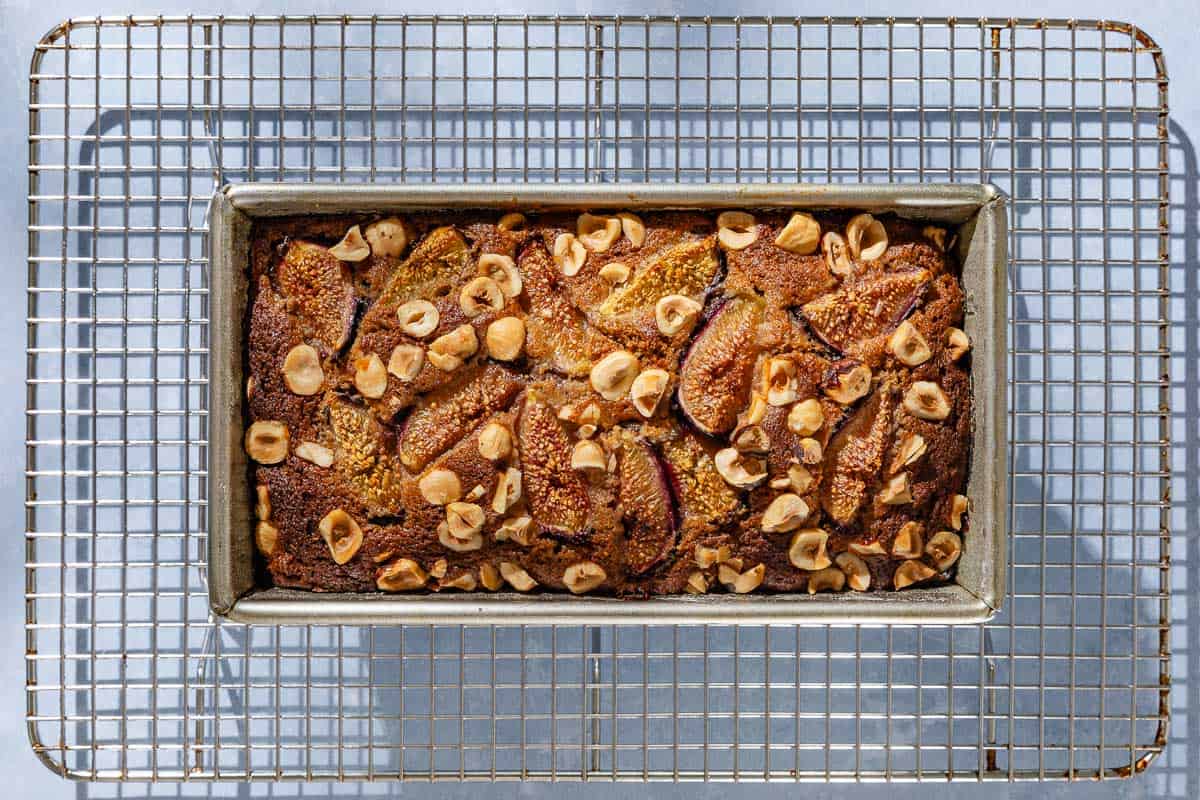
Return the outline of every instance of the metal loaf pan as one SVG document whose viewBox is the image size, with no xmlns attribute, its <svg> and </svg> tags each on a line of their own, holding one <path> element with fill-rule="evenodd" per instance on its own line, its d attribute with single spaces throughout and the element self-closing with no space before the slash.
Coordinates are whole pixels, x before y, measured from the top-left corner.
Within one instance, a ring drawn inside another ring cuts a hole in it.
<svg viewBox="0 0 1200 800">
<path fill-rule="evenodd" d="M 425 623 L 637 624 L 668 623 L 920 623 L 943 624 L 984 622 L 998 610 L 1004 594 L 1007 549 L 1006 502 L 1006 218 L 1004 196 L 991 185 L 825 185 L 803 184 L 715 185 L 592 185 L 394 186 L 243 184 L 218 190 L 212 201 L 210 243 L 211 335 L 208 574 L 210 606 L 216 614 L 244 623 L 333 623 L 356 624 Z M 484 208 L 498 211 L 553 209 L 857 209 L 938 223 L 957 230 L 966 301 L 965 329 L 973 342 L 974 437 L 969 474 L 970 522 L 954 584 L 906 591 L 807 595 L 739 595 L 671 596 L 636 601 L 584 596 L 495 593 L 404 595 L 316 593 L 255 585 L 252 502 L 243 447 L 244 317 L 246 312 L 249 234 L 253 219 L 279 216 Z"/>
</svg>

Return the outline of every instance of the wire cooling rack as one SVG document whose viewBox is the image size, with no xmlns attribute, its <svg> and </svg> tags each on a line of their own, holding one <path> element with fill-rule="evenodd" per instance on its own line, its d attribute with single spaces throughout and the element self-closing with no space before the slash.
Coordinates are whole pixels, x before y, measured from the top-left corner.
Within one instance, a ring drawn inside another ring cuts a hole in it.
<svg viewBox="0 0 1200 800">
<path fill-rule="evenodd" d="M 1132 25 L 1091 21 L 860 19 L 189 17 L 78 19 L 50 31 L 33 53 L 30 105 L 27 481 L 27 691 L 29 732 L 37 754 L 55 772 L 82 779 L 469 778 L 831 780 L 1123 778 L 1144 768 L 1165 746 L 1168 687 L 1167 77 L 1160 49 Z M 210 619 L 205 599 L 207 329 L 208 307 L 205 240 L 207 198 L 222 182 L 274 179 L 332 181 L 992 181 L 1010 194 L 1010 591 L 1005 611 L 987 627 L 244 627 Z"/>
</svg>

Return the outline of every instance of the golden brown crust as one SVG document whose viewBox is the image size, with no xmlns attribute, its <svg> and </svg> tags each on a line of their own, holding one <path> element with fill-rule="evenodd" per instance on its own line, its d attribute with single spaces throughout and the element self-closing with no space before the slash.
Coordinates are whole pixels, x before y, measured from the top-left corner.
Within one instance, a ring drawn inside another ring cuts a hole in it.
<svg viewBox="0 0 1200 800">
<path fill-rule="evenodd" d="M 272 420 L 287 426 L 289 453 L 277 464 L 254 464 L 250 477 L 269 497 L 268 524 L 278 532 L 264 562 L 275 584 L 321 591 L 375 591 L 382 574 L 388 589 L 564 591 L 567 568 L 587 561 L 586 575 L 605 574 L 591 593 L 635 597 L 696 591 L 733 591 L 732 577 L 763 564 L 761 591 L 804 592 L 816 571 L 796 567 L 790 547 L 796 531 L 764 532 L 763 515 L 781 493 L 792 492 L 808 512 L 802 528 L 824 530 L 829 560 L 850 549 L 866 564 L 872 590 L 889 590 L 905 555 L 891 553 L 902 528 L 927 538 L 950 528 L 954 498 L 965 491 L 971 434 L 970 358 L 949 348 L 948 331 L 963 324 L 963 298 L 956 261 L 917 224 L 884 216 L 888 247 L 876 260 L 851 259 L 850 270 L 832 271 L 823 251 L 799 254 L 775 243 L 791 214 L 757 213 L 754 242 L 738 250 L 721 243 L 713 213 L 641 213 L 637 225 L 591 251 L 575 274 L 566 274 L 552 255 L 559 236 L 582 233 L 576 213 L 532 214 L 516 229 L 502 229 L 494 212 L 412 214 L 402 221 L 410 238 L 404 249 L 343 264 L 328 251 L 353 224 L 365 230 L 380 216 L 289 218 L 261 224 L 251 239 L 251 304 L 247 314 L 247 423 Z M 628 394 L 606 400 L 595 388 L 592 366 L 617 350 L 668 376 L 660 403 L 639 410 Z M 465 303 L 460 294 L 487 253 L 512 259 L 523 286 L 489 306 Z M 339 565 L 317 523 L 339 509 L 361 528 L 362 544 Z M 301 344 L 313 347 L 321 366 L 314 394 L 294 394 L 283 374 L 288 353 Z M 521 319 L 524 341 L 501 361 L 487 352 L 487 327 L 504 316 Z M 656 320 L 656 303 L 668 294 L 686 298 L 701 309 L 671 329 Z M 436 308 L 436 322 L 427 332 L 403 325 L 396 309 L 418 299 Z M 900 322 L 925 345 L 903 364 L 890 338 Z M 911 395 L 932 383 L 941 394 L 933 412 L 911 410 Z M 821 232 L 845 233 L 850 213 L 815 213 Z M 508 431 L 511 447 L 480 447 L 480 432 L 491 424 Z M 452 473 L 453 495 L 428 491 L 422 479 L 437 471 Z M 766 476 L 729 484 L 732 458 Z M 398 347 L 423 357 L 411 375 L 391 360 Z M 393 367 L 383 383 L 362 378 L 373 357 Z M 807 399 L 821 411 L 812 427 L 789 411 Z M 870 373 L 861 393 L 845 384 L 854 369 Z M 416 563 L 399 581 L 385 569 Z M 736 342 L 709 335 L 726 329 Z"/>
</svg>

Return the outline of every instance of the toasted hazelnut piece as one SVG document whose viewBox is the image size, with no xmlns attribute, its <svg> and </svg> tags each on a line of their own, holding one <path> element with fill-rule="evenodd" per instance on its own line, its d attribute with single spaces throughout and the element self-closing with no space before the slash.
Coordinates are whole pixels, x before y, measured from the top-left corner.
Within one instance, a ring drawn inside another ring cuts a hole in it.
<svg viewBox="0 0 1200 800">
<path fill-rule="evenodd" d="M 522 494 L 522 472 L 518 469 L 509 466 L 499 477 L 491 508 L 497 513 L 503 513 L 520 501 Z"/>
<path fill-rule="evenodd" d="M 669 380 L 669 375 L 664 369 L 652 368 L 643 371 L 636 377 L 630 388 L 630 397 L 637 411 L 644 417 L 649 418 L 653 416 L 666 390 Z"/>
<path fill-rule="evenodd" d="M 730 590 L 739 594 L 749 593 L 760 586 L 765 575 L 765 565 L 761 563 L 740 573 L 727 562 L 719 566 L 718 573 L 718 579 Z"/>
<path fill-rule="evenodd" d="M 887 551 L 882 541 L 878 540 L 874 540 L 870 542 L 851 542 L 848 546 L 850 551 L 859 555 L 886 555 Z"/>
<path fill-rule="evenodd" d="M 893 474 L 901 469 L 918 461 L 926 453 L 927 445 L 923 436 L 910 432 L 906 432 L 899 442 L 896 454 L 889 469 L 889 474 Z"/>
<path fill-rule="evenodd" d="M 835 563 L 845 576 L 846 582 L 853 591 L 865 591 L 870 587 L 871 576 L 868 566 L 862 558 L 851 552 L 842 552 L 835 557 Z"/>
<path fill-rule="evenodd" d="M 912 502 L 911 488 L 908 473 L 902 472 L 890 479 L 884 486 L 878 500 L 885 505 L 902 505 Z"/>
<path fill-rule="evenodd" d="M 601 359 L 590 369 L 590 385 L 606 400 L 618 400 L 627 394 L 638 374 L 639 364 L 636 356 L 626 350 L 619 350 L 608 354 Z"/>
<path fill-rule="evenodd" d="M 502 561 L 499 565 L 499 570 L 504 579 L 516 590 L 522 592 L 526 592 L 531 590 L 537 586 L 537 582 L 522 568 L 518 565 L 512 562 Z"/>
<path fill-rule="evenodd" d="M 377 574 L 376 581 L 377 587 L 384 591 L 409 591 L 423 588 L 428 580 L 428 575 L 417 562 L 406 558 L 402 558 L 381 568 Z"/>
<path fill-rule="evenodd" d="M 931 558 L 939 571 L 945 571 L 956 563 L 962 553 L 962 540 L 958 534 L 950 531 L 941 531 L 933 535 L 925 547 L 925 554 Z"/>
<path fill-rule="evenodd" d="M 446 521 L 451 535 L 456 539 L 463 540 L 476 536 L 482 529 L 485 519 L 484 509 L 474 503 L 464 502 L 451 502 L 446 507 Z"/>
<path fill-rule="evenodd" d="M 460 479 L 453 471 L 441 468 L 431 470 L 419 479 L 418 484 L 419 492 L 426 501 L 433 505 L 444 506 L 461 498 L 462 490 Z"/>
<path fill-rule="evenodd" d="M 808 255 L 813 253 L 819 248 L 821 235 L 819 223 L 811 215 L 801 212 L 797 212 L 792 214 L 788 222 L 775 239 L 775 245 L 787 251 L 801 255 Z"/>
<path fill-rule="evenodd" d="M 795 362 L 789 358 L 769 358 L 763 362 L 763 383 L 767 401 L 770 406 L 781 407 L 789 404 L 797 400 L 797 383 Z"/>
<path fill-rule="evenodd" d="M 532 544 L 534 531 L 531 517 L 527 515 L 507 518 L 494 534 L 496 541 L 505 541 L 510 540 L 526 548 Z"/>
<path fill-rule="evenodd" d="M 595 442 L 586 439 L 577 442 L 574 447 L 571 458 L 571 467 L 578 470 L 593 471 L 606 471 L 606 456 L 601 446 Z"/>
<path fill-rule="evenodd" d="M 678 294 L 670 294 L 659 299 L 655 306 L 655 321 L 660 333 L 666 336 L 673 336 L 694 321 L 702 307 L 700 303 L 688 297 Z"/>
<path fill-rule="evenodd" d="M 515 212 L 510 212 L 502 216 L 499 220 L 496 225 L 499 230 L 506 231 L 520 231 L 524 229 L 527 224 L 527 219 L 523 214 Z"/>
<path fill-rule="evenodd" d="M 342 509 L 334 509 L 325 515 L 318 524 L 319 533 L 326 542 L 336 564 L 344 564 L 351 560 L 361 546 L 363 539 L 362 530 L 355 520 Z"/>
<path fill-rule="evenodd" d="M 898 361 L 908 366 L 918 366 L 931 358 L 932 352 L 926 340 L 910 321 L 904 320 L 888 338 L 888 348 Z"/>
<path fill-rule="evenodd" d="M 486 491 L 482 484 L 476 484 L 467 494 L 463 499 L 469 503 L 474 503 L 483 497 L 486 493 Z"/>
<path fill-rule="evenodd" d="M 765 431 L 758 425 L 737 426 L 731 437 L 731 443 L 739 452 L 744 453 L 767 454 L 770 450 L 770 441 Z"/>
<path fill-rule="evenodd" d="M 893 540 L 891 550 L 893 556 L 908 558 L 918 558 L 923 551 L 923 526 L 919 523 L 911 521 L 904 524 Z"/>
<path fill-rule="evenodd" d="M 590 591 L 601 585 L 607 577 L 605 570 L 599 565 L 588 561 L 573 564 L 567 567 L 563 576 L 563 584 L 574 594 L 582 594 Z"/>
<path fill-rule="evenodd" d="M 504 307 L 505 297 L 498 284 L 491 277 L 480 276 L 471 280 L 462 287 L 459 296 L 459 303 L 463 312 L 469 319 L 491 311 L 497 311 Z"/>
<path fill-rule="evenodd" d="M 598 430 L 597 426 L 593 424 L 583 424 L 578 427 L 576 431 L 579 437 L 585 439 L 591 438 Z"/>
<path fill-rule="evenodd" d="M 445 371 L 452 371 L 460 366 L 466 358 L 474 355 L 478 348 L 478 339 L 472 326 L 464 324 L 437 338 L 431 343 L 427 357 L 434 366 Z"/>
<path fill-rule="evenodd" d="M 492 461 L 500 461 L 508 458 L 512 451 L 512 435 L 508 428 L 499 422 L 489 422 L 480 432 L 478 439 L 478 449 L 481 456 Z"/>
<path fill-rule="evenodd" d="M 790 563 L 797 568 L 812 571 L 823 569 L 831 565 L 831 561 L 826 551 L 828 533 L 818 528 L 811 528 L 798 530 L 791 538 L 788 554 Z"/>
<path fill-rule="evenodd" d="M 393 557 L 395 551 L 388 549 L 377 553 L 371 556 L 371 559 L 374 563 L 379 564 L 389 560 Z"/>
<path fill-rule="evenodd" d="M 685 588 L 685 591 L 689 594 L 705 594 L 708 590 L 708 581 L 704 574 L 697 569 L 689 574 Z"/>
<path fill-rule="evenodd" d="M 742 559 L 740 557 L 736 558 L 727 558 L 718 563 L 729 565 L 728 566 L 739 573 L 743 568 L 744 564 Z"/>
<path fill-rule="evenodd" d="M 509 316 L 495 320 L 488 326 L 485 336 L 489 356 L 495 359 L 505 361 L 512 361 L 520 355 L 524 346 L 526 334 L 526 327 L 524 321 L 518 317 Z"/>
<path fill-rule="evenodd" d="M 266 520 L 270 519 L 272 510 L 268 487 L 264 485 L 256 485 L 256 496 L 257 500 L 255 508 L 255 515 L 258 520 Z"/>
<path fill-rule="evenodd" d="M 464 572 L 450 581 L 446 582 L 440 584 L 439 588 L 446 588 L 457 589 L 468 592 L 476 590 L 477 582 L 475 576 L 470 572 Z"/>
<path fill-rule="evenodd" d="M 302 344 L 291 348 L 284 359 L 282 371 L 285 383 L 290 391 L 301 396 L 311 396 L 320 390 L 324 382 L 324 376 L 318 352 L 308 344 Z"/>
<path fill-rule="evenodd" d="M 730 558 L 731 552 L 728 545 L 722 545 L 715 548 L 697 544 L 694 551 L 694 558 L 696 565 L 702 568 L 707 568 L 719 563 L 722 563 Z"/>
<path fill-rule="evenodd" d="M 364 397 L 375 399 L 382 397 L 386 390 L 388 378 L 388 372 L 380 357 L 373 353 L 364 357 L 360 357 L 355 360 L 355 369 L 354 380 L 355 386 Z"/>
<path fill-rule="evenodd" d="M 295 448 L 294 453 L 297 457 L 324 468 L 331 466 L 334 460 L 334 451 L 320 444 L 312 442 L 302 442 Z"/>
<path fill-rule="evenodd" d="M 504 297 L 511 298 L 519 296 L 523 289 L 523 280 L 513 258 L 502 254 L 488 253 L 480 256 L 477 265 L 477 271 L 479 275 L 491 279 L 500 289 Z"/>
<path fill-rule="evenodd" d="M 447 574 L 448 566 L 448 561 L 444 558 L 438 558 L 428 570 L 429 576 L 440 580 Z"/>
<path fill-rule="evenodd" d="M 402 331 L 415 338 L 424 338 L 433 332 L 438 326 L 440 319 L 440 314 L 435 306 L 427 300 L 413 300 L 401 304 L 397 309 L 397 317 Z"/>
<path fill-rule="evenodd" d="M 787 427 L 794 433 L 800 436 L 810 436 L 818 431 L 824 423 L 824 413 L 820 401 L 815 398 L 809 398 L 792 406 L 787 417 Z"/>
<path fill-rule="evenodd" d="M 742 250 L 754 243 L 758 235 L 758 228 L 755 218 L 752 214 L 741 211 L 727 211 L 722 213 L 717 217 L 718 237 L 719 242 L 730 250 Z"/>
<path fill-rule="evenodd" d="M 938 249 L 944 252 L 946 248 L 946 230 L 940 227 L 931 225 L 923 227 L 922 235 L 932 241 Z"/>
<path fill-rule="evenodd" d="M 556 237 L 553 247 L 553 258 L 563 275 L 570 277 L 576 275 L 584 265 L 587 257 L 587 250 L 574 234 L 564 233 Z"/>
<path fill-rule="evenodd" d="M 950 327 L 947 333 L 947 349 L 951 361 L 956 361 L 968 352 L 971 346 L 969 338 L 965 332 L 958 328 Z"/>
<path fill-rule="evenodd" d="M 387 366 L 387 372 L 403 382 L 407 383 L 413 381 L 420 372 L 424 364 L 425 356 L 423 348 L 418 345 L 410 344 L 398 344 L 392 351 Z"/>
<path fill-rule="evenodd" d="M 949 515 L 949 521 L 952 528 L 956 531 L 962 530 L 963 515 L 967 513 L 969 508 L 969 501 L 966 496 L 959 494 L 955 494 L 952 499 Z"/>
<path fill-rule="evenodd" d="M 585 425 L 598 425 L 601 418 L 601 413 L 599 408 L 594 402 L 588 402 L 579 410 L 575 421 L 580 424 Z"/>
<path fill-rule="evenodd" d="M 846 228 L 846 238 L 850 253 L 853 258 L 865 261 L 873 261 L 884 255 L 888 246 L 888 236 L 884 225 L 871 215 L 866 213 L 857 215 L 850 220 Z"/>
<path fill-rule="evenodd" d="M 358 224 L 350 228 L 339 243 L 329 249 L 329 253 L 341 261 L 348 262 L 358 262 L 367 258 L 371 254 L 371 249 L 368 243 L 364 238 Z"/>
<path fill-rule="evenodd" d="M 849 255 L 849 250 L 845 238 L 837 232 L 829 231 L 823 236 L 821 244 L 826 265 L 830 272 L 841 277 L 847 277 L 853 273 L 854 267 Z"/>
<path fill-rule="evenodd" d="M 378 257 L 386 256 L 391 257 L 399 257 L 408 245 L 412 238 L 409 228 L 403 220 L 394 216 L 369 224 L 365 230 L 364 236 L 373 253 Z"/>
<path fill-rule="evenodd" d="M 623 283 L 629 279 L 631 272 L 630 268 L 622 262 L 610 262 L 599 269 L 599 276 L 608 283 L 615 286 Z"/>
<path fill-rule="evenodd" d="M 793 491 L 799 494 L 803 494 L 807 492 L 811 489 L 814 479 L 811 473 L 806 467 L 801 464 L 793 464 L 788 468 L 787 479 Z"/>
<path fill-rule="evenodd" d="M 747 456 L 732 447 L 719 450 L 714 457 L 714 464 L 717 471 L 726 482 L 735 487 L 748 488 L 757 485 L 765 480 L 767 475 L 765 462 L 761 459 Z"/>
<path fill-rule="evenodd" d="M 253 399 L 255 395 L 256 381 L 253 375 L 252 375 L 247 378 L 245 389 L 246 400 L 249 401 Z"/>
<path fill-rule="evenodd" d="M 811 595 L 821 591 L 842 591 L 845 585 L 846 575 L 839 567 L 831 566 L 814 572 L 808 577 L 807 592 Z"/>
<path fill-rule="evenodd" d="M 449 525 L 447 521 L 442 521 L 438 526 L 437 530 L 439 543 L 448 549 L 457 552 L 468 552 L 480 549 L 483 544 L 483 537 L 481 533 L 477 532 L 473 535 L 460 538 L 451 534 Z"/>
<path fill-rule="evenodd" d="M 764 512 L 761 523 L 762 530 L 769 533 L 790 532 L 800 527 L 809 515 L 809 509 L 806 503 L 797 494 L 785 493 L 776 497 L 770 504 Z"/>
<path fill-rule="evenodd" d="M 823 457 L 823 450 L 820 442 L 810 437 L 799 440 L 798 446 L 800 449 L 800 460 L 807 465 L 814 465 L 820 463 Z"/>
<path fill-rule="evenodd" d="M 896 569 L 893 576 L 893 585 L 896 590 L 901 590 L 936 576 L 937 572 L 919 560 L 907 560 L 900 564 Z"/>
<path fill-rule="evenodd" d="M 750 403 L 744 412 L 739 416 L 738 425 L 759 425 L 764 419 L 768 405 L 765 399 L 760 395 L 756 393 L 752 395 Z"/>
<path fill-rule="evenodd" d="M 632 213 L 626 212 L 619 212 L 618 216 L 623 234 L 630 242 L 633 247 L 640 248 L 644 243 L 646 236 L 646 231 L 645 226 L 641 218 Z"/>
<path fill-rule="evenodd" d="M 272 555 L 277 545 L 278 535 L 278 530 L 268 522 L 260 520 L 256 525 L 255 530 L 255 543 L 258 550 L 262 555 L 267 556 Z"/>
<path fill-rule="evenodd" d="M 496 567 L 489 563 L 485 562 L 480 564 L 479 569 L 479 580 L 485 589 L 492 591 L 496 591 L 500 589 L 502 585 L 502 578 Z"/>
<path fill-rule="evenodd" d="M 937 383 L 926 381 L 917 381 L 912 384 L 903 397 L 903 404 L 906 410 L 918 418 L 930 421 L 938 421 L 946 419 L 950 413 L 950 405 L 945 395 Z"/>
<path fill-rule="evenodd" d="M 824 388 L 825 394 L 838 403 L 848 405 L 854 402 L 868 393 L 870 389 L 872 378 L 872 372 L 869 366 L 861 363 L 848 370 L 839 371 L 833 383 Z"/>
<path fill-rule="evenodd" d="M 284 423 L 272 420 L 256 421 L 250 425 L 245 436 L 244 447 L 250 458 L 261 464 L 276 464 L 282 462 L 287 456 L 290 438 L 288 429 Z"/>
<path fill-rule="evenodd" d="M 595 252 L 606 252 L 621 234 L 622 224 L 620 218 L 599 216 L 585 213 L 578 216 L 576 238 L 589 250 Z"/>
</svg>

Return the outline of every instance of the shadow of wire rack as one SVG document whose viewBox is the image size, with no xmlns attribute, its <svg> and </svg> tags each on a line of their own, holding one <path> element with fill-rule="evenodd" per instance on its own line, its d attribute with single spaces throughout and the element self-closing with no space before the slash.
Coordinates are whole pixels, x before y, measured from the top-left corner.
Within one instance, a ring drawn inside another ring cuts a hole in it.
<svg viewBox="0 0 1200 800">
<path fill-rule="evenodd" d="M 31 68 L 27 467 L 27 721 L 34 750 L 50 769 L 76 779 L 685 779 L 756 780 L 1121 778 L 1142 770 L 1165 748 L 1168 686 L 1167 78 L 1161 50 L 1128 23 L 1046 20 L 294 17 L 77 19 L 53 29 L 36 47 Z M 207 330 L 208 308 L 204 216 L 211 191 L 224 182 L 270 179 L 332 181 L 992 181 L 1010 194 L 1010 601 L 987 627 L 595 627 L 242 627 L 209 618 L 205 593 Z"/>
</svg>

